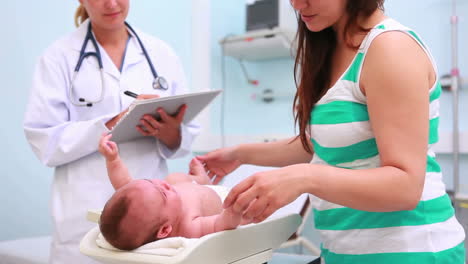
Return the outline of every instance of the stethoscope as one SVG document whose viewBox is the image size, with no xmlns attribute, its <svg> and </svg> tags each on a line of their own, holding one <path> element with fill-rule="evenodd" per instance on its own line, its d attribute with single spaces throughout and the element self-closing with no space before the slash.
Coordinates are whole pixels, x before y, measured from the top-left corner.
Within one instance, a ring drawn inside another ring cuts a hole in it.
<svg viewBox="0 0 468 264">
<path fill-rule="evenodd" d="M 79 58 L 76 66 L 74 72 L 70 86 L 68 95 L 70 100 L 73 105 L 78 106 L 85 106 L 90 107 L 94 104 L 102 101 L 104 96 L 105 83 L 104 82 L 104 74 L 103 65 L 102 61 L 101 54 L 96 41 L 92 33 L 91 22 L 89 23 L 86 36 L 80 52 Z M 93 101 L 80 97 L 77 103 L 73 98 L 74 83 L 80 69 L 83 60 L 89 56 L 93 56 L 97 59 L 101 77 L 101 91 L 98 99 Z M 126 26 L 136 38 L 141 48 L 148 63 L 154 78 L 152 85 L 153 89 L 168 90 L 169 86 L 168 83 L 164 77 L 158 75 L 144 46 L 141 40 L 132 27 L 126 22 L 125 23 Z M 91 41 L 95 49 L 95 52 L 85 52 L 88 41 Z"/>
</svg>

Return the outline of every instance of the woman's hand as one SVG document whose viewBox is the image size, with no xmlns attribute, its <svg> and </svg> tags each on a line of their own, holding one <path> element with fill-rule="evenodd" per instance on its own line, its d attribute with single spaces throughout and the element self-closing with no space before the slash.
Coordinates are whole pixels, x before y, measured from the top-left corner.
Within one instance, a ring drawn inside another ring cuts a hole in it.
<svg viewBox="0 0 468 264">
<path fill-rule="evenodd" d="M 224 208 L 232 207 L 235 212 L 243 214 L 243 219 L 252 219 L 252 222 L 257 223 L 263 221 L 280 208 L 292 202 L 303 193 L 307 190 L 304 187 L 304 181 L 307 180 L 305 176 L 306 166 L 310 166 L 310 164 L 298 164 L 278 169 L 256 173 L 241 182 L 232 189 L 224 202 Z"/>
<path fill-rule="evenodd" d="M 118 157 L 118 148 L 116 143 L 112 141 L 110 141 L 112 134 L 103 133 L 101 137 L 98 148 L 99 152 L 105 157 L 107 161 L 111 162 L 117 159 Z"/>
<path fill-rule="evenodd" d="M 221 181 L 223 177 L 230 173 L 239 167 L 242 163 L 237 157 L 235 147 L 225 148 L 216 150 L 204 155 L 197 157 L 204 165 L 207 172 L 211 180 L 215 177 L 213 184 L 217 184 Z"/>
<path fill-rule="evenodd" d="M 184 117 L 187 107 L 188 106 L 184 105 L 179 108 L 178 113 L 174 116 L 169 115 L 161 108 L 156 109 L 156 112 L 159 114 L 160 118 L 156 119 L 151 115 L 148 114 L 144 115 L 140 121 L 140 125 L 135 128 L 143 135 L 146 136 L 152 136 L 164 143 L 168 148 L 173 149 L 178 148 L 181 142 L 181 134 L 180 127 Z"/>
</svg>

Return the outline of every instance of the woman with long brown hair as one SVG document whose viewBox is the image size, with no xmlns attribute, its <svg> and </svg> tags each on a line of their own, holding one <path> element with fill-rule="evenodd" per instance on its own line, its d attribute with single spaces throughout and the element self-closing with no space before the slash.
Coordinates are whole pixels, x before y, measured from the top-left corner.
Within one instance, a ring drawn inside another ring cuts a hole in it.
<svg viewBox="0 0 468 264">
<path fill-rule="evenodd" d="M 216 182 L 243 164 L 282 167 L 278 169 L 254 174 L 237 185 L 225 200 L 224 206 L 232 208 L 257 222 L 264 220 L 279 208 L 293 201 L 302 193 L 309 193 L 315 216 L 315 226 L 322 235 L 322 262 L 327 264 L 376 263 L 465 264 L 464 231 L 455 216 L 451 202 L 445 190 L 440 167 L 431 146 L 438 141 L 439 101 L 441 89 L 435 63 L 427 47 L 415 32 L 384 15 L 383 0 L 290 0 L 298 16 L 298 46 L 295 67 L 297 90 L 293 107 L 300 135 L 291 139 L 271 143 L 247 144 L 217 150 L 200 157 Z"/>
</svg>

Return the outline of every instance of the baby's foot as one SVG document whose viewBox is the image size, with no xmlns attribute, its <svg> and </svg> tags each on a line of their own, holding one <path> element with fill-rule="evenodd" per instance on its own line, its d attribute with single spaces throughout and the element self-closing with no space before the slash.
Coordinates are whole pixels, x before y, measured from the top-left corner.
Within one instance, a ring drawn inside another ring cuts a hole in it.
<svg viewBox="0 0 468 264">
<path fill-rule="evenodd" d="M 207 173 L 203 165 L 198 159 L 194 158 L 193 158 L 190 163 L 189 168 L 189 172 L 191 175 L 204 177 L 208 177 Z"/>
</svg>

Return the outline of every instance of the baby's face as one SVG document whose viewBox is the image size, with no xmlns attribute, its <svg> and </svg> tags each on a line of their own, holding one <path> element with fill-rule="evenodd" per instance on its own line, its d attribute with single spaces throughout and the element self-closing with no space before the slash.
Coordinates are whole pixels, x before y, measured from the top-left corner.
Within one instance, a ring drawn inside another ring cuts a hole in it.
<svg viewBox="0 0 468 264">
<path fill-rule="evenodd" d="M 156 225 L 161 224 L 161 220 L 168 221 L 172 223 L 178 220 L 182 211 L 182 203 L 179 195 L 173 187 L 165 181 L 159 180 L 134 180 L 117 191 L 122 195 L 128 196 L 131 201 L 129 210 L 125 219 L 122 224 L 123 232 L 133 235 L 131 237 L 137 241 L 143 241 L 148 233 L 147 230 L 152 230 Z"/>
<path fill-rule="evenodd" d="M 145 198 L 150 201 L 161 204 L 159 208 L 164 208 L 165 215 L 175 215 L 179 213 L 181 209 L 181 199 L 178 193 L 174 187 L 165 181 L 157 179 L 150 180 L 142 180 L 144 184 L 143 188 L 145 193 L 149 195 Z"/>
<path fill-rule="evenodd" d="M 129 188 L 138 190 L 133 192 L 133 199 L 135 202 L 132 207 L 144 217 L 154 216 L 155 217 L 162 217 L 170 220 L 177 216 L 181 213 L 181 200 L 179 195 L 172 185 L 169 184 L 165 181 L 157 179 L 151 180 L 136 180 L 131 183 L 130 184 Z"/>
</svg>

